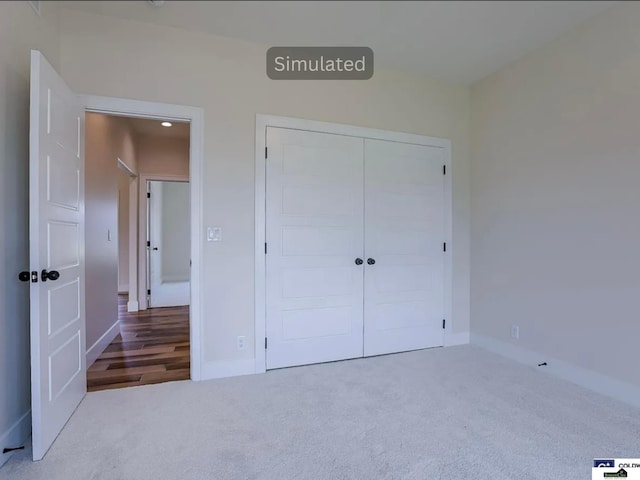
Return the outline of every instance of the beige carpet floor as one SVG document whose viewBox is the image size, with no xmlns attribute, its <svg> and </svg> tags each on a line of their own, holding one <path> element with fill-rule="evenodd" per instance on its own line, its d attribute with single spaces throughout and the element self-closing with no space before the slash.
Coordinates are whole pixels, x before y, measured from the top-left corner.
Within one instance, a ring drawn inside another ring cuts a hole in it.
<svg viewBox="0 0 640 480">
<path fill-rule="evenodd" d="M 640 457 L 640 410 L 554 378 L 533 367 L 523 366 L 470 345 L 272 371 L 265 374 L 194 383 L 190 381 L 89 393 L 42 462 L 32 463 L 29 450 L 15 454 L 0 471 L 1 480 L 110 480 L 339 479 L 590 479 L 593 457 Z"/>
</svg>

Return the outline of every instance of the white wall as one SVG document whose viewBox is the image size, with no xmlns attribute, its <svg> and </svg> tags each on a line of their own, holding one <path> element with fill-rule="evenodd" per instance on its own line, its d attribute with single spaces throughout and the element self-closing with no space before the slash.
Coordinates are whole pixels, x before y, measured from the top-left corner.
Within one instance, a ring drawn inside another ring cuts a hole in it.
<svg viewBox="0 0 640 480">
<path fill-rule="evenodd" d="M 640 399 L 640 371 L 637 356 L 640 328 L 638 301 L 640 294 L 640 48 L 640 3 L 623 1 L 588 24 L 476 84 L 472 90 L 472 313 L 472 337 L 504 349 L 515 346 L 532 352 L 539 361 L 549 361 L 549 369 L 554 369 L 554 358 L 570 376 L 583 375 L 587 384 L 597 378 L 601 389 L 608 388 L 599 375 L 620 382 L 614 388 L 631 392 L 625 385 L 631 385 Z M 520 341 L 510 340 L 510 324 L 520 325 Z"/>
<path fill-rule="evenodd" d="M 204 245 L 204 321 L 203 361 L 230 365 L 246 364 L 255 355 L 251 349 L 236 350 L 236 337 L 243 334 L 250 346 L 254 340 L 254 158 L 255 114 L 262 113 L 291 116 L 449 138 L 453 143 L 454 205 L 454 305 L 453 332 L 464 334 L 469 328 L 469 213 L 468 182 L 469 89 L 398 73 L 378 70 L 369 81 L 271 81 L 265 75 L 265 56 L 268 46 L 74 11 L 65 11 L 62 21 L 61 63 L 63 76 L 77 92 L 198 106 L 205 110 L 204 185 L 204 225 L 221 225 L 224 229 L 224 242 Z"/>
<path fill-rule="evenodd" d="M 29 284 L 18 281 L 17 276 L 20 271 L 29 269 L 28 226 L 29 102 L 30 49 L 40 49 L 54 66 L 58 66 L 59 54 L 58 8 L 50 2 L 43 2 L 40 18 L 26 2 L 0 2 L 0 269 L 3 273 L 0 277 L 0 448 L 18 446 L 23 444 L 30 432 L 30 369 L 29 326 Z M 0 454 L 0 466 L 6 461 L 10 455 Z"/>
<path fill-rule="evenodd" d="M 137 167 L 134 138 L 126 119 L 93 113 L 86 113 L 85 140 L 85 242 L 86 300 L 86 341 L 89 363 L 98 356 L 118 332 L 114 326 L 118 320 L 117 302 L 118 284 L 118 187 L 119 177 L 122 173 L 117 164 L 118 157 L 135 172 Z"/>
</svg>

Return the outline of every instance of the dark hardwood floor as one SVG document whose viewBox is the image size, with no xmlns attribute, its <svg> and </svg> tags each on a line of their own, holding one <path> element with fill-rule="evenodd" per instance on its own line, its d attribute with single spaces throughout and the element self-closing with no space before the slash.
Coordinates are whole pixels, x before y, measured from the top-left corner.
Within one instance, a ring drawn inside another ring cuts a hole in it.
<svg viewBox="0 0 640 480">
<path fill-rule="evenodd" d="M 127 312 L 127 295 L 120 295 L 118 299 L 118 311 L 120 322 L 120 333 L 87 371 L 87 386 L 89 392 L 101 390 L 189 379 L 190 375 L 189 307 L 179 307 L 156 308 L 132 313 Z"/>
</svg>

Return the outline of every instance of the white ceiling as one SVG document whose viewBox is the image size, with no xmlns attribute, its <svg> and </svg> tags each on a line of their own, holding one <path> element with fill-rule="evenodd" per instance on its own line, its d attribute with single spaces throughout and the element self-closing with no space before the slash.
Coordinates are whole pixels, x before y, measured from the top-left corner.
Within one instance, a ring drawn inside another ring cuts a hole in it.
<svg viewBox="0 0 640 480">
<path fill-rule="evenodd" d="M 134 132 L 139 135 L 144 136 L 164 137 L 173 138 L 188 139 L 190 134 L 190 124 L 187 122 L 178 122 L 172 121 L 172 127 L 163 127 L 161 124 L 162 120 L 155 120 L 139 118 L 127 118 L 129 124 Z"/>
<path fill-rule="evenodd" d="M 368 46 L 372 48 L 376 65 L 463 84 L 475 82 L 555 38 L 618 2 L 604 1 L 314 1 L 168 1 L 161 7 L 151 6 L 147 1 L 64 1 L 66 7 L 85 11 L 247 40 L 271 46 L 327 46 L 331 45 Z"/>
</svg>

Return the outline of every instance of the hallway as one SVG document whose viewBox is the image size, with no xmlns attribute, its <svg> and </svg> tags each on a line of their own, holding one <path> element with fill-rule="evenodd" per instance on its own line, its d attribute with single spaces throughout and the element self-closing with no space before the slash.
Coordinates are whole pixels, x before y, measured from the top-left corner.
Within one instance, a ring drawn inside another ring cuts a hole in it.
<svg viewBox="0 0 640 480">
<path fill-rule="evenodd" d="M 127 313 L 127 295 L 118 295 L 118 313 L 120 321 L 120 333 L 87 371 L 87 388 L 89 392 L 102 390 L 190 379 L 190 369 L 189 306 L 148 309 L 138 312 Z"/>
</svg>

